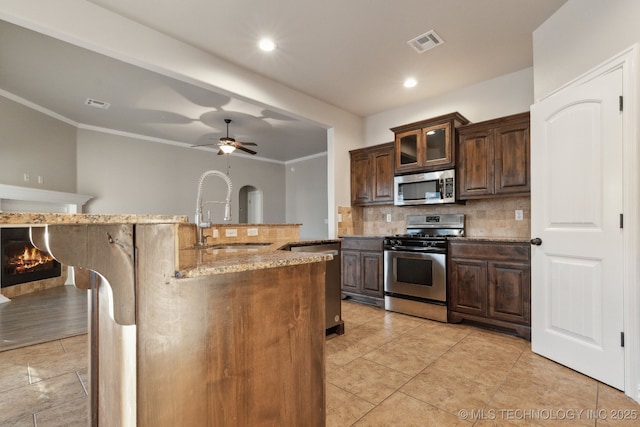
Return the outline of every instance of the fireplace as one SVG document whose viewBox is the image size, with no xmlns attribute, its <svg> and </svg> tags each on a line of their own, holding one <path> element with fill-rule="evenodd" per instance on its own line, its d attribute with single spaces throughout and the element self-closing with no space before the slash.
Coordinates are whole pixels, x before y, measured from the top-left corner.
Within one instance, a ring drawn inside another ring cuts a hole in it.
<svg viewBox="0 0 640 427">
<path fill-rule="evenodd" d="M 2 263 L 0 277 L 0 284 L 2 288 L 14 285 L 61 276 L 61 266 L 59 262 L 54 259 L 46 251 L 40 251 L 31 244 L 29 233 L 29 228 L 19 228 L 0 228 L 0 258 Z"/>
</svg>

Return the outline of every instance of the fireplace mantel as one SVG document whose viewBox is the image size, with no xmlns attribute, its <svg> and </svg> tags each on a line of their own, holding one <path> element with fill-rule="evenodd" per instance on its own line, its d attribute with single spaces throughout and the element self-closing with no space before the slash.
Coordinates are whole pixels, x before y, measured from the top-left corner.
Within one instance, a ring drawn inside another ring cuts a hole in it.
<svg viewBox="0 0 640 427">
<path fill-rule="evenodd" d="M 87 203 L 92 197 L 87 195 L 49 190 L 0 184 L 0 212 L 22 212 L 55 213 L 81 213 L 83 205 Z"/>
</svg>

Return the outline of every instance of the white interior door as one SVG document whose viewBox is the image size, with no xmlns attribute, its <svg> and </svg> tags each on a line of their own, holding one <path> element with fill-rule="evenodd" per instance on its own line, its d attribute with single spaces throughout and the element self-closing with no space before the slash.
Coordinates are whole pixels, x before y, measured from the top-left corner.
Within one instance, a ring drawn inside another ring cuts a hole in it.
<svg viewBox="0 0 640 427">
<path fill-rule="evenodd" d="M 624 350 L 620 342 L 623 329 L 623 230 L 621 226 L 623 203 L 622 115 L 618 102 L 622 93 L 622 70 L 616 69 L 584 82 L 570 86 L 533 106 L 531 110 L 532 130 L 531 157 L 532 177 L 532 238 L 541 238 L 541 245 L 532 247 L 532 350 L 544 356 L 619 389 L 624 389 Z"/>
<path fill-rule="evenodd" d="M 253 224 L 259 224 L 263 222 L 262 211 L 263 213 L 262 204 L 262 191 L 255 189 L 248 192 L 248 202 L 247 206 L 248 216 L 248 223 Z"/>
</svg>

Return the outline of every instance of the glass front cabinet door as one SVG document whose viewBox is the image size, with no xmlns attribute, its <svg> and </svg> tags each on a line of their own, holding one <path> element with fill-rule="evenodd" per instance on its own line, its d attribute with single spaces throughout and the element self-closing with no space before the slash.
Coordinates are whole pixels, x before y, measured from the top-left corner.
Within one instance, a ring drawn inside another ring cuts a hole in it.
<svg viewBox="0 0 640 427">
<path fill-rule="evenodd" d="M 423 129 L 423 135 L 425 143 L 426 152 L 425 165 L 428 166 L 434 166 L 443 165 L 445 166 L 452 165 L 452 145 L 451 126 L 450 122 L 438 125 L 429 127 Z"/>
<path fill-rule="evenodd" d="M 412 130 L 396 135 L 396 154 L 397 162 L 396 167 L 408 167 L 419 166 L 419 149 L 422 145 L 420 142 L 422 138 L 421 130 Z"/>
<path fill-rule="evenodd" d="M 454 167 L 455 163 L 454 148 L 455 128 L 469 122 L 457 112 L 447 115 L 405 125 L 391 129 L 395 135 L 395 146 L 396 156 L 395 173 L 400 174 L 408 172 L 435 170 Z"/>
</svg>

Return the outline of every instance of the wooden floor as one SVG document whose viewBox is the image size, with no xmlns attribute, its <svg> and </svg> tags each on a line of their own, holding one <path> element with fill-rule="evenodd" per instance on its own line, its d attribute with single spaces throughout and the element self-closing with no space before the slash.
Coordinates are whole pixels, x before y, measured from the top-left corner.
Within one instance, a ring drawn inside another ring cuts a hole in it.
<svg viewBox="0 0 640 427">
<path fill-rule="evenodd" d="M 0 351 L 13 349 L 87 333 L 88 329 L 88 293 L 73 286 L 66 285 L 12 298 L 10 302 L 0 304 Z"/>
</svg>

